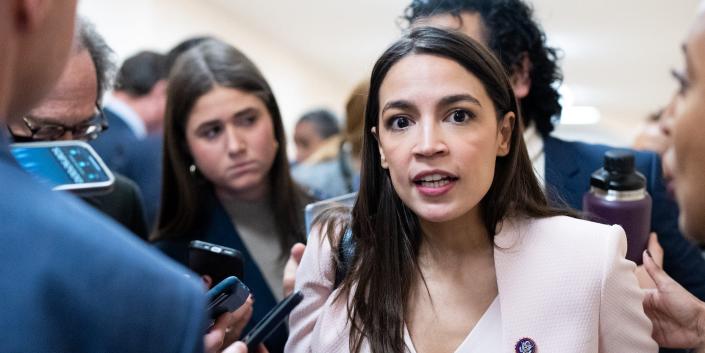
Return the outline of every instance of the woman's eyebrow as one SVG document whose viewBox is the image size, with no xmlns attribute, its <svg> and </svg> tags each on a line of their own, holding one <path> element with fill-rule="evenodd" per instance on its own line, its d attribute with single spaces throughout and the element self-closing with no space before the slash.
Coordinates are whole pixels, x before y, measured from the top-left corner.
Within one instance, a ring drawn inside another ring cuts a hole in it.
<svg viewBox="0 0 705 353">
<path fill-rule="evenodd" d="M 206 128 L 217 125 L 220 123 L 220 119 L 216 118 L 211 120 L 210 120 L 200 123 L 196 128 L 196 130 L 200 130 Z"/>
<path fill-rule="evenodd" d="M 455 103 L 462 102 L 467 102 L 475 104 L 481 107 L 482 106 L 478 99 L 469 94 L 455 94 L 457 95 L 452 95 L 444 97 L 440 100 L 439 105 L 444 106 L 451 105 Z"/>
<path fill-rule="evenodd" d="M 473 96 L 469 94 L 453 94 L 455 95 L 444 96 L 439 102 L 439 106 L 445 106 L 460 102 L 468 102 L 482 107 L 482 106 L 478 99 Z M 391 109 L 410 110 L 415 109 L 415 106 L 410 102 L 406 100 L 395 100 L 387 103 L 384 106 L 381 113 L 383 113 L 387 110 Z"/>
<path fill-rule="evenodd" d="M 406 100 L 394 100 L 396 101 L 391 101 L 387 103 L 386 103 L 381 112 L 382 113 L 383 113 L 387 110 L 392 109 L 396 109 L 405 110 L 414 109 L 414 105 L 410 102 Z"/>
<path fill-rule="evenodd" d="M 232 116 L 235 118 L 237 118 L 250 115 L 255 114 L 259 111 L 258 110 L 252 107 L 247 107 L 249 108 L 246 108 L 234 113 Z"/>
</svg>

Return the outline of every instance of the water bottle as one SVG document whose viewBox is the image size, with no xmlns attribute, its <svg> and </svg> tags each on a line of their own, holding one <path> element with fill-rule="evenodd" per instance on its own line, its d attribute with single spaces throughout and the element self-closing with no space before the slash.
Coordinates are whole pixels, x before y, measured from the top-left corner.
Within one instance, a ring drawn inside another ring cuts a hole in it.
<svg viewBox="0 0 705 353">
<path fill-rule="evenodd" d="M 646 190 L 646 178 L 635 170 L 635 158 L 633 152 L 622 150 L 609 150 L 604 157 L 604 166 L 591 175 L 590 190 L 583 196 L 583 210 L 590 220 L 609 225 L 618 224 L 622 226 L 626 232 L 628 246 L 626 258 L 634 262 L 638 265 L 642 265 L 642 253 L 647 248 L 650 229 L 652 204 L 652 200 Z"/>
</svg>

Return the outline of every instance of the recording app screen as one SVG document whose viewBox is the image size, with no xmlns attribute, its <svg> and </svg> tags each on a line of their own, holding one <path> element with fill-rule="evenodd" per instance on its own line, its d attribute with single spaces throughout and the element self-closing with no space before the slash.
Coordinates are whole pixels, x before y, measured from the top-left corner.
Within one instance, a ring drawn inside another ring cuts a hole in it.
<svg viewBox="0 0 705 353">
<path fill-rule="evenodd" d="M 12 147 L 12 153 L 17 161 L 26 171 L 52 186 L 67 184 L 78 184 L 108 181 L 108 177 L 90 153 L 83 148 L 74 146 L 55 146 L 53 147 Z"/>
</svg>

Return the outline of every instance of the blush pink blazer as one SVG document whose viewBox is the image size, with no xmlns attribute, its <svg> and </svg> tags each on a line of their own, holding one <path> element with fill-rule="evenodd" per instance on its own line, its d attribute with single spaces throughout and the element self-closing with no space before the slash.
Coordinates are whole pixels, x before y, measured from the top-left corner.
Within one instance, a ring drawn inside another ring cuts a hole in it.
<svg viewBox="0 0 705 353">
<path fill-rule="evenodd" d="M 652 326 L 642 307 L 643 296 L 634 274 L 635 264 L 625 259 L 626 237 L 621 227 L 603 225 L 567 217 L 505 221 L 495 240 L 494 256 L 502 321 L 502 352 L 513 353 L 517 342 L 526 337 L 534 340 L 538 353 L 632 353 L 658 352 L 658 347 L 651 337 Z M 333 301 L 334 272 L 330 243 L 314 230 L 311 234 L 297 274 L 295 287 L 305 295 L 304 300 L 290 315 L 290 334 L 285 351 L 289 353 L 320 352 L 349 352 L 349 331 L 345 301 Z M 363 345 L 363 352 L 369 352 L 369 346 Z"/>
</svg>

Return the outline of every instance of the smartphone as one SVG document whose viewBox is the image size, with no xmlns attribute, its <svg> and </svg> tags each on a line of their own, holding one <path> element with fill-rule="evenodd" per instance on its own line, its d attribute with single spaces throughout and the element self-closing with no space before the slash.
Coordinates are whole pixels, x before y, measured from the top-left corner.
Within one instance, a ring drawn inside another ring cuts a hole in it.
<svg viewBox="0 0 705 353">
<path fill-rule="evenodd" d="M 248 346 L 248 351 L 255 352 L 258 346 L 268 338 L 284 321 L 291 312 L 303 299 L 303 295 L 301 292 L 297 291 L 283 300 L 267 313 L 248 334 L 242 341 Z"/>
<path fill-rule="evenodd" d="M 236 310 L 246 302 L 250 294 L 250 290 L 235 276 L 230 276 L 219 283 L 207 292 L 207 298 L 208 302 L 207 309 L 210 320 L 209 328 L 220 315 L 226 312 L 231 312 Z"/>
<path fill-rule="evenodd" d="M 211 277 L 213 283 L 218 283 L 230 276 L 235 276 L 242 280 L 244 273 L 244 261 L 242 253 L 235 249 L 198 240 L 190 241 L 189 248 L 189 266 L 192 270 L 200 275 L 207 275 Z"/>
<path fill-rule="evenodd" d="M 50 186 L 54 190 L 66 190 L 81 194 L 97 194 L 110 191 L 115 181 L 115 177 L 90 145 L 81 141 L 53 141 L 51 142 L 36 142 L 11 144 L 10 149 L 15 159 L 23 169 L 40 181 Z"/>
</svg>

